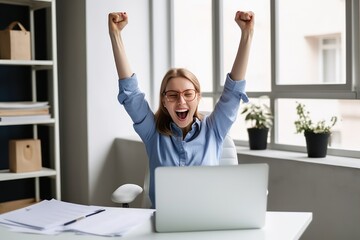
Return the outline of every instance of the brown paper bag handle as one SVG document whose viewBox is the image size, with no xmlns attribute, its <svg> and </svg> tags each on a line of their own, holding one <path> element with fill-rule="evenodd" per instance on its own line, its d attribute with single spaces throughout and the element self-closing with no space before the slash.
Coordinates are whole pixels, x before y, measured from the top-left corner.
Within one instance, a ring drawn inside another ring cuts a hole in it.
<svg viewBox="0 0 360 240">
<path fill-rule="evenodd" d="M 20 27 L 18 28 L 22 29 L 20 30 L 25 32 L 27 31 L 22 24 L 18 21 L 16 21 L 12 22 L 8 27 L 8 30 L 12 30 L 16 25 Z"/>
</svg>

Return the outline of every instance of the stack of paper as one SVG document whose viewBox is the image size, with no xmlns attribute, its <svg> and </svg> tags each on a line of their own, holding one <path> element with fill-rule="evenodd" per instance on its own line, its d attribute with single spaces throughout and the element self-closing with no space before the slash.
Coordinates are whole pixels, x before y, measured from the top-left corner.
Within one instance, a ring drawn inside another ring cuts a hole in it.
<svg viewBox="0 0 360 240">
<path fill-rule="evenodd" d="M 37 120 L 50 119 L 49 108 L 48 102 L 0 102 L 0 122 L 9 122 L 29 120 Z"/>
<path fill-rule="evenodd" d="M 80 232 L 84 234 L 91 234 L 105 236 L 121 236 L 144 221 L 149 219 L 153 213 L 153 210 L 146 211 L 138 209 L 108 208 L 76 204 L 60 201 L 54 199 L 49 201 L 45 200 L 31 206 L 0 215 L 0 225 L 6 226 L 12 231 L 54 235 L 66 231 Z"/>
</svg>

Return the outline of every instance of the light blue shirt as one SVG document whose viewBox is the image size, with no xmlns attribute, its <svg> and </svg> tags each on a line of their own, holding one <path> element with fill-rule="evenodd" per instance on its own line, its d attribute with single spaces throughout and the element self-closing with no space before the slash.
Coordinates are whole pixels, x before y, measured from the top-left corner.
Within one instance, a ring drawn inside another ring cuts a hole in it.
<svg viewBox="0 0 360 240">
<path fill-rule="evenodd" d="M 171 128 L 174 134 L 171 136 L 166 136 L 159 133 L 156 129 L 154 114 L 150 108 L 144 94 L 139 90 L 136 74 L 133 74 L 130 78 L 119 80 L 119 89 L 118 100 L 125 108 L 133 122 L 134 129 L 140 137 L 145 145 L 149 161 L 150 180 L 149 195 L 152 202 L 152 207 L 155 208 L 154 175 L 155 168 L 162 166 L 183 166 L 206 165 L 218 165 L 221 154 L 223 141 L 230 128 L 236 119 L 241 99 L 248 103 L 248 98 L 245 92 L 245 80 L 237 81 L 233 81 L 228 74 L 224 85 L 223 92 L 213 111 L 209 116 L 205 116 L 203 120 L 195 119 L 191 129 L 183 140 L 182 130 L 175 124 L 171 122 Z"/>
</svg>

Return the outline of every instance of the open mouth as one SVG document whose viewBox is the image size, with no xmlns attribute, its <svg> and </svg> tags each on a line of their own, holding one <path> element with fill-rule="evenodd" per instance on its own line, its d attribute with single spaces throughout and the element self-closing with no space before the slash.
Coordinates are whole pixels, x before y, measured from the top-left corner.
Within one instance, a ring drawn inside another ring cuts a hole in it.
<svg viewBox="0 0 360 240">
<path fill-rule="evenodd" d="M 176 111 L 177 116 L 182 120 L 184 120 L 187 116 L 189 111 L 187 110 L 178 110 L 180 111 Z"/>
</svg>

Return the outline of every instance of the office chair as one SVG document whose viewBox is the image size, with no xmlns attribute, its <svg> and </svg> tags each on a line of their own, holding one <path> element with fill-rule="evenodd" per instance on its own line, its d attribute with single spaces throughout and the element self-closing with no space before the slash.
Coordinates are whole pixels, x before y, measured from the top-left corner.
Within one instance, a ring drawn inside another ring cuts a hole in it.
<svg viewBox="0 0 360 240">
<path fill-rule="evenodd" d="M 129 207 L 129 204 L 132 202 L 144 191 L 144 197 L 142 203 L 142 208 L 150 208 L 150 200 L 148 196 L 149 182 L 149 175 L 147 170 L 146 174 L 143 188 L 135 184 L 126 184 L 122 185 L 115 190 L 112 194 L 111 198 L 113 202 L 119 203 L 124 207 Z M 220 158 L 219 165 L 237 165 L 238 161 L 236 148 L 234 142 L 231 137 L 227 135 L 224 140 L 222 154 Z"/>
</svg>

